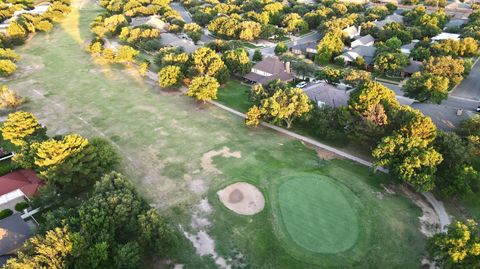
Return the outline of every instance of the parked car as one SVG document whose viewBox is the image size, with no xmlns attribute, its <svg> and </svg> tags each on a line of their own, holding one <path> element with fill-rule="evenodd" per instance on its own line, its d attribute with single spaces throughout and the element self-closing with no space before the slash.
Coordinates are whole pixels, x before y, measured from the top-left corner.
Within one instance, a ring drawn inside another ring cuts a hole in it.
<svg viewBox="0 0 480 269">
<path fill-rule="evenodd" d="M 480 107 L 479 105 L 476 109 L 476 111 L 480 113 Z"/>
<path fill-rule="evenodd" d="M 297 88 L 303 88 L 308 84 L 304 81 L 301 82 L 296 85 Z"/>
</svg>

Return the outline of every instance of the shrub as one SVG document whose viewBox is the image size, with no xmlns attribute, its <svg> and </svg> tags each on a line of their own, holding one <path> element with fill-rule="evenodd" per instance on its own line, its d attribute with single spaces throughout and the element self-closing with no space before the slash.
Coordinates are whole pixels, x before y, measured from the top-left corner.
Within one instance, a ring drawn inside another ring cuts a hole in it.
<svg viewBox="0 0 480 269">
<path fill-rule="evenodd" d="M 20 202 L 15 205 L 15 210 L 19 212 L 21 212 L 25 209 L 29 207 L 29 204 L 26 202 Z"/>
<path fill-rule="evenodd" d="M 3 219 L 8 217 L 12 215 L 13 213 L 13 211 L 9 209 L 5 209 L 1 211 L 0 212 L 0 219 Z"/>
</svg>

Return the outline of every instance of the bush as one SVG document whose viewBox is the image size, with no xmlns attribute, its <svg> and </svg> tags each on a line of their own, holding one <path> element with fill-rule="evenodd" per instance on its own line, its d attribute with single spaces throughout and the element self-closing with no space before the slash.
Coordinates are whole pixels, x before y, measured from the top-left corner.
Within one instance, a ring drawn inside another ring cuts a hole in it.
<svg viewBox="0 0 480 269">
<path fill-rule="evenodd" d="M 9 159 L 7 160 L 0 161 L 0 176 L 4 175 L 13 171 L 16 167 L 13 162 Z"/>
<path fill-rule="evenodd" d="M 1 211 L 0 212 L 0 219 L 3 219 L 8 217 L 12 215 L 13 213 L 13 211 L 9 209 L 5 209 Z"/>
<path fill-rule="evenodd" d="M 29 207 L 29 204 L 26 202 L 20 202 L 15 205 L 15 210 L 19 212 L 21 212 L 25 209 Z"/>
</svg>

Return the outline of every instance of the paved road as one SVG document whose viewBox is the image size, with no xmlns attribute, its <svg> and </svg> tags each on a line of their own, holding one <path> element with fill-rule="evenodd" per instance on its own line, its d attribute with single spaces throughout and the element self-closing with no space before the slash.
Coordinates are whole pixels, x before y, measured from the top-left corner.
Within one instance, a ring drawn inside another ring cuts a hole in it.
<svg viewBox="0 0 480 269">
<path fill-rule="evenodd" d="M 169 4 L 173 9 L 180 13 L 181 16 L 186 23 L 191 23 L 192 21 L 192 19 L 190 15 L 187 11 L 183 6 L 181 3 L 177 2 L 173 2 Z"/>
<path fill-rule="evenodd" d="M 451 94 L 451 96 L 463 98 L 470 99 L 477 101 L 477 106 L 480 105 L 480 62 L 478 59 L 470 72 L 469 76 L 462 81 L 461 84 L 456 87 Z"/>
</svg>

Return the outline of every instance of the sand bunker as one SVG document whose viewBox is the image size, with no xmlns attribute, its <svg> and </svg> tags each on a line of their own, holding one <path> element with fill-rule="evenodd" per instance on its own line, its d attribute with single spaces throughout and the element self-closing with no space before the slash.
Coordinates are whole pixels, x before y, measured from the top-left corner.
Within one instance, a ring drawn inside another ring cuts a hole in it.
<svg viewBox="0 0 480 269">
<path fill-rule="evenodd" d="M 221 202 L 229 209 L 233 211 L 238 214 L 245 215 L 253 215 L 262 211 L 265 205 L 265 200 L 263 194 L 253 185 L 248 183 L 242 182 L 237 182 L 217 192 L 217 194 Z"/>
</svg>

